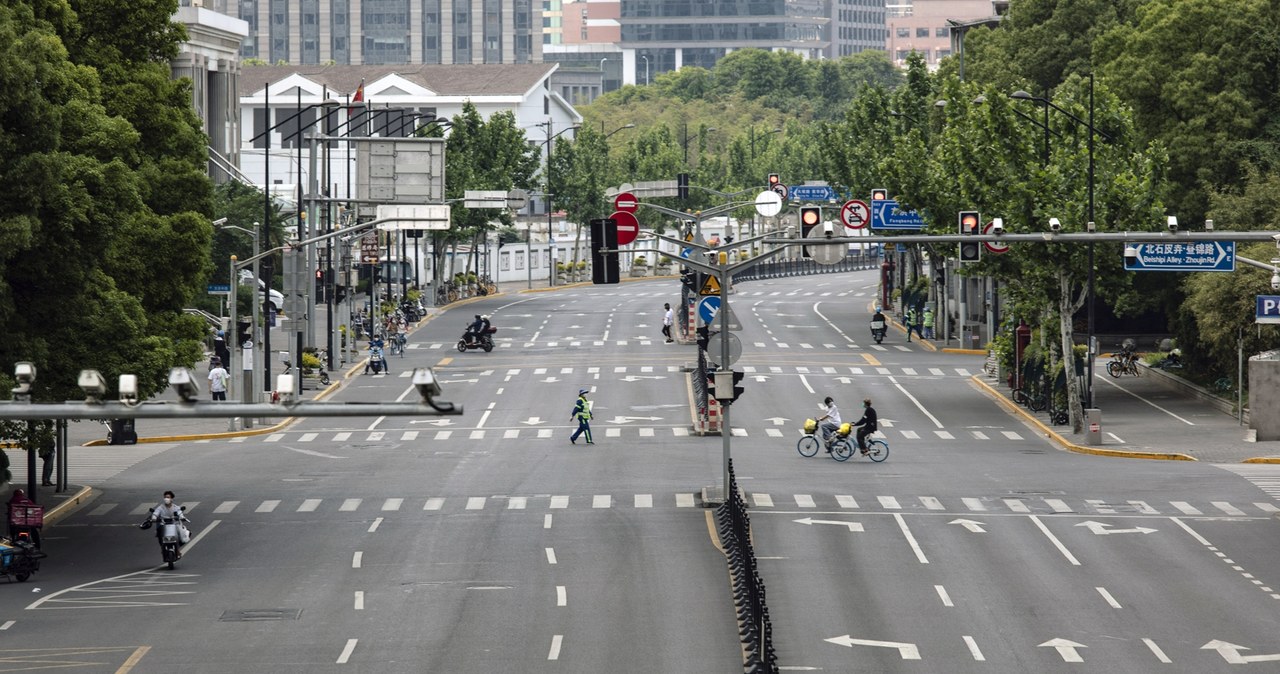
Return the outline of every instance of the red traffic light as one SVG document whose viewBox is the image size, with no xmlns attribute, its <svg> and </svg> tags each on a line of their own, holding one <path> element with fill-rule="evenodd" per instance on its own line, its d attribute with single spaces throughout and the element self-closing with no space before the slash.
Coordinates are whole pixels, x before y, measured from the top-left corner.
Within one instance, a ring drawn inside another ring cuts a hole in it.
<svg viewBox="0 0 1280 674">
<path fill-rule="evenodd" d="M 821 223 L 821 209 L 817 207 L 802 207 L 800 210 L 800 222 L 805 228 L 817 225 Z"/>
<path fill-rule="evenodd" d="M 779 174 L 773 173 L 767 175 L 768 185 L 771 189 L 775 185 L 780 184 L 780 178 Z"/>
<path fill-rule="evenodd" d="M 881 188 L 876 188 L 871 191 L 871 200 L 888 200 L 888 194 L 887 189 Z"/>
<path fill-rule="evenodd" d="M 981 220 L 980 213 L 975 211 L 963 211 L 959 213 L 959 232 L 963 235 L 976 235 L 981 233 Z"/>
</svg>

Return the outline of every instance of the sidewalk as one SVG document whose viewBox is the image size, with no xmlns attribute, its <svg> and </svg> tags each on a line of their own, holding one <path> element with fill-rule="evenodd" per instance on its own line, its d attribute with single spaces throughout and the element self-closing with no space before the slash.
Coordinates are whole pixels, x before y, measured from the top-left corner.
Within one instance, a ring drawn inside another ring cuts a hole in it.
<svg viewBox="0 0 1280 674">
<path fill-rule="evenodd" d="M 973 381 L 1008 409 L 1035 425 L 1046 436 L 1065 448 L 1076 452 L 1131 458 L 1208 461 L 1218 463 L 1280 463 L 1280 442 L 1252 442 L 1252 431 L 1238 423 L 1235 415 L 1225 413 L 1204 401 L 1165 384 L 1159 375 L 1143 368 L 1141 376 L 1110 377 L 1106 372 L 1106 359 L 1095 361 L 1094 403 L 1101 412 L 1102 446 L 1088 446 L 1086 434 L 1072 434 L 1070 426 L 1051 426 L 1046 412 L 1033 412 L 1011 401 L 1011 391 L 1005 383 L 983 374 L 973 376 Z"/>
</svg>

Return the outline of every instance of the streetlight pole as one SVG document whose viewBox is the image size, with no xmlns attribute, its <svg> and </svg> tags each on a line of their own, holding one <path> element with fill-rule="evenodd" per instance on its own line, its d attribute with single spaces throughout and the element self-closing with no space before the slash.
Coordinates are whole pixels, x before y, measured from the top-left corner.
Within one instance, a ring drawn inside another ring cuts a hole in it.
<svg viewBox="0 0 1280 674">
<path fill-rule="evenodd" d="M 648 85 L 650 83 L 649 68 L 649 59 L 647 55 L 639 55 L 644 60 L 645 64 L 645 85 Z"/>
<path fill-rule="evenodd" d="M 548 267 L 549 287 L 554 287 L 555 281 L 556 262 L 554 253 L 552 212 L 551 159 L 552 147 L 551 142 L 563 133 L 580 128 L 576 123 L 552 135 L 553 122 L 549 117 L 546 122 L 536 124 L 545 128 L 546 139 L 542 144 L 546 149 L 545 154 L 546 158 L 544 179 L 546 185 L 544 198 L 546 203 L 549 262 Z M 530 257 L 527 261 L 530 276 L 531 278 L 532 260 Z"/>
</svg>

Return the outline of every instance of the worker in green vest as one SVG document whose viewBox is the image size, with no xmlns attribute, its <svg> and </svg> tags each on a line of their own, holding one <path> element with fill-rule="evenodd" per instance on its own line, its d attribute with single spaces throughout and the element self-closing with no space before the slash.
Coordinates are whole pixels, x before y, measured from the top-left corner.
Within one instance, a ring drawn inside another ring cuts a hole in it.
<svg viewBox="0 0 1280 674">
<path fill-rule="evenodd" d="M 932 309 L 926 308 L 923 314 L 923 338 L 932 340 L 934 337 L 934 322 L 935 318 Z"/>
</svg>

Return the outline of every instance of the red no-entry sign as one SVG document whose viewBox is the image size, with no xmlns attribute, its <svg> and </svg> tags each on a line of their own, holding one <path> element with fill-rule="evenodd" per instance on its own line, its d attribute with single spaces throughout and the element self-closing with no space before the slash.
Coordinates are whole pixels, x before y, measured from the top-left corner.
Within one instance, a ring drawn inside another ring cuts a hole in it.
<svg viewBox="0 0 1280 674">
<path fill-rule="evenodd" d="M 614 204 L 617 211 L 629 213 L 635 213 L 638 209 L 638 202 L 636 197 L 633 193 L 627 192 L 623 192 L 618 194 L 615 198 Z"/>
<path fill-rule="evenodd" d="M 619 246 L 628 244 L 634 241 L 637 237 L 639 229 L 639 224 L 637 219 L 633 213 L 625 211 L 616 211 L 608 217 L 616 222 L 617 234 L 617 242 Z"/>
</svg>

